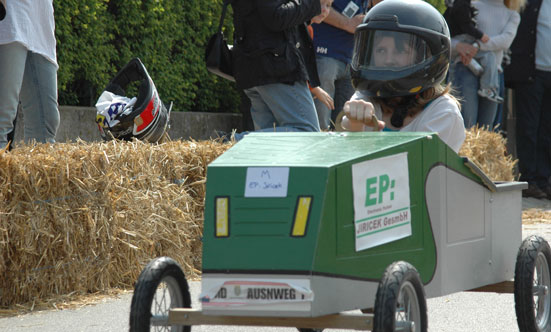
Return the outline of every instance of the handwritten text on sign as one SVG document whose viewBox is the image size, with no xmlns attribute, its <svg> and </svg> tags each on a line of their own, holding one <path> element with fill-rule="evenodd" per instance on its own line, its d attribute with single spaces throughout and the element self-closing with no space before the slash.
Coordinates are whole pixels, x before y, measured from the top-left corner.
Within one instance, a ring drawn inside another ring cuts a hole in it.
<svg viewBox="0 0 551 332">
<path fill-rule="evenodd" d="M 249 167 L 247 170 L 244 197 L 286 197 L 287 193 L 289 174 L 289 167 Z"/>
</svg>

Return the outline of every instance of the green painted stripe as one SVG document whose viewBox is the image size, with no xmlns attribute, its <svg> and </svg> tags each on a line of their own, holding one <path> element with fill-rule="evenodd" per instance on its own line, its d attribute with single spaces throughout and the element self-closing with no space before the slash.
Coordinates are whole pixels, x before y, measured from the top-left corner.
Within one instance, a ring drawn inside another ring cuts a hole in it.
<svg viewBox="0 0 551 332">
<path fill-rule="evenodd" d="M 397 212 L 399 212 L 410 208 L 410 206 L 401 209 L 390 211 L 386 213 L 371 217 L 362 219 L 355 222 L 355 223 L 359 223 L 364 221 L 381 217 Z"/>
<path fill-rule="evenodd" d="M 408 221 L 401 224 L 394 225 L 389 227 L 367 233 L 364 234 L 356 237 L 356 238 L 360 238 L 366 236 L 376 233 L 389 230 L 394 228 L 402 226 L 407 224 L 411 222 L 409 221 Z"/>
</svg>

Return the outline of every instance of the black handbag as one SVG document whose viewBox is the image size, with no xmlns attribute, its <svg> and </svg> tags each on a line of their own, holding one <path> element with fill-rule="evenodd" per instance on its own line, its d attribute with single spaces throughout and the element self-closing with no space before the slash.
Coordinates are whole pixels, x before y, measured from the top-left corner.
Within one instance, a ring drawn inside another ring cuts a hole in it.
<svg viewBox="0 0 551 332">
<path fill-rule="evenodd" d="M 211 72 L 221 77 L 235 82 L 233 75 L 233 70 L 232 51 L 228 46 L 223 34 L 222 28 L 228 4 L 229 4 L 230 0 L 224 0 L 224 3 L 220 20 L 218 31 L 210 37 L 206 47 L 205 58 L 207 69 Z"/>
</svg>

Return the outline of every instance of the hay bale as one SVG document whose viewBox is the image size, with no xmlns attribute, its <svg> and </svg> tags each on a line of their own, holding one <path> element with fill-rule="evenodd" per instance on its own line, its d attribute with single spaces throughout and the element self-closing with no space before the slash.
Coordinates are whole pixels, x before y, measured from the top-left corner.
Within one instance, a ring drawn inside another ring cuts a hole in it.
<svg viewBox="0 0 551 332">
<path fill-rule="evenodd" d="M 0 303 L 2 307 L 63 294 L 76 293 L 91 293 L 112 288 L 131 288 L 143 267 L 151 258 L 164 255 L 173 257 L 181 264 L 187 277 L 196 279 L 201 267 L 201 243 L 206 170 L 207 165 L 232 145 L 209 141 L 172 141 L 161 144 L 149 144 L 138 141 L 122 142 L 86 143 L 81 141 L 76 143 L 41 144 L 21 147 L 9 153 L 0 153 L 0 233 Z"/>
<path fill-rule="evenodd" d="M 537 224 L 535 223 L 551 224 L 551 211 L 549 210 L 535 208 L 531 208 L 523 211 L 522 216 L 522 223 L 526 225 L 527 224 Z"/>
<path fill-rule="evenodd" d="M 21 146 L 9 153 L 0 153 L 0 276 L 0 307 L 45 300 L 67 294 L 81 294 L 101 292 L 114 288 L 131 289 L 144 265 L 152 258 L 165 255 L 175 258 L 182 266 L 187 277 L 191 279 L 199 277 L 201 266 L 201 244 L 206 173 L 207 165 L 231 146 L 217 141 L 169 141 L 158 144 L 150 144 L 139 141 L 88 143 L 81 141 L 75 143 L 44 144 Z M 499 134 L 478 128 L 467 131 L 467 138 L 460 153 L 475 162 L 493 181 L 512 181 L 516 162 L 506 153 L 505 141 Z"/>
<path fill-rule="evenodd" d="M 507 151 L 506 144 L 506 140 L 501 134 L 482 128 L 476 126 L 466 130 L 466 139 L 459 152 L 459 155 L 467 157 L 473 162 L 493 181 L 513 181 L 516 179 L 514 170 L 518 160 L 515 160 Z"/>
</svg>

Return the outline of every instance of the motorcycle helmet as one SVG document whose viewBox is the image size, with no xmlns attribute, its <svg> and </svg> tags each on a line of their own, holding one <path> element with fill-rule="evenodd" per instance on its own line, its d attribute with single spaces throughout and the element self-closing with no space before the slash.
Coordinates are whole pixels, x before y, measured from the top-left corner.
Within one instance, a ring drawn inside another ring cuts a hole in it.
<svg viewBox="0 0 551 332">
<path fill-rule="evenodd" d="M 415 95 L 441 83 L 444 79 L 448 70 L 451 54 L 449 29 L 443 16 L 430 4 L 421 0 L 385 0 L 374 6 L 366 15 L 362 24 L 357 27 L 354 36 L 354 47 L 351 68 L 352 83 L 355 89 L 367 96 L 384 98 L 408 96 Z"/>
<path fill-rule="evenodd" d="M 97 111 L 96 122 L 103 140 L 117 139 L 130 140 L 134 137 L 138 139 L 154 143 L 159 141 L 167 129 L 169 118 L 169 112 L 159 97 L 155 86 L 144 65 L 138 58 L 134 58 L 110 81 L 96 104 Z M 125 90 L 132 82 L 139 82 L 137 97 L 130 99 L 125 96 Z"/>
</svg>

